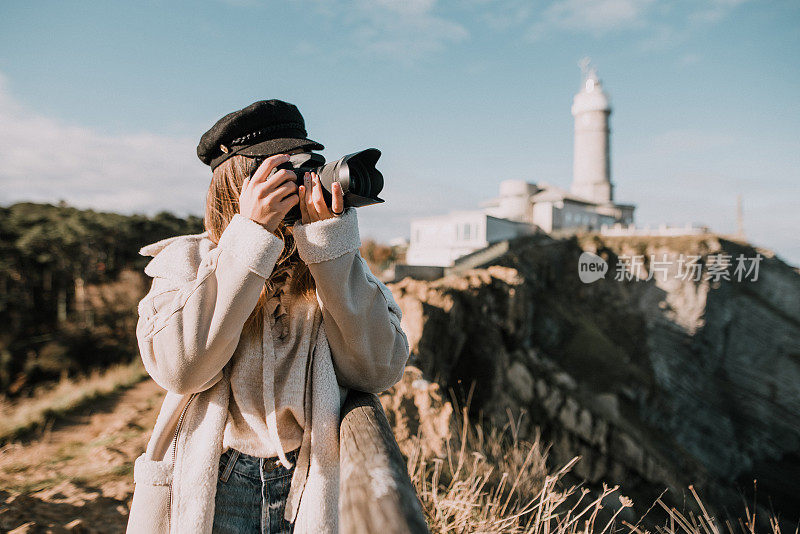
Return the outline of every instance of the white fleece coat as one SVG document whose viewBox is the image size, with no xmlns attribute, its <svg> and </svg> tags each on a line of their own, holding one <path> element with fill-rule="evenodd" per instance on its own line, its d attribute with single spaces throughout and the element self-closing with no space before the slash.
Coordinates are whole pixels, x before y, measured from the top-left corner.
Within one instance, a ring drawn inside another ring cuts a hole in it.
<svg viewBox="0 0 800 534">
<path fill-rule="evenodd" d="M 246 387 L 229 381 L 226 365 L 237 351 L 263 350 L 265 355 L 274 354 L 240 334 L 283 248 L 283 241 L 252 220 L 236 214 L 215 246 L 206 233 L 173 237 L 142 247 L 140 254 L 154 256 L 144 270 L 153 280 L 151 289 L 139 304 L 137 335 L 142 360 L 149 374 L 167 393 L 145 453 L 136 462 L 134 470 L 135 487 L 128 532 L 141 532 L 145 523 L 152 530 L 153 513 L 170 533 L 209 533 L 212 527 L 218 466 L 231 388 Z M 304 225 L 296 223 L 293 229 L 299 255 L 307 263 L 316 283 L 317 307 L 313 322 L 303 319 L 299 328 L 315 342 L 306 370 L 305 399 L 306 423 L 286 511 L 298 534 L 338 532 L 339 453 L 339 413 L 348 387 L 370 392 L 380 392 L 400 380 L 408 355 L 408 343 L 400 324 L 401 313 L 389 290 L 371 273 L 358 252 L 360 242 L 355 208 L 348 208 L 342 216 Z M 270 329 L 265 328 L 263 344 L 272 344 Z M 299 321 L 288 309 L 290 320 Z"/>
</svg>

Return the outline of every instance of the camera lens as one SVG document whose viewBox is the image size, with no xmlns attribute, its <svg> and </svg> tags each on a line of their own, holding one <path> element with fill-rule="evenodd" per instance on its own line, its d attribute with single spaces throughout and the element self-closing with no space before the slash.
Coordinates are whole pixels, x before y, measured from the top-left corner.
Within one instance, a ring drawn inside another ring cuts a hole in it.
<svg viewBox="0 0 800 534">
<path fill-rule="evenodd" d="M 363 168 L 357 160 L 349 161 L 348 165 L 350 172 L 350 190 L 356 194 L 362 196 L 367 196 L 365 190 L 369 190 L 368 184 L 363 175 Z"/>
</svg>

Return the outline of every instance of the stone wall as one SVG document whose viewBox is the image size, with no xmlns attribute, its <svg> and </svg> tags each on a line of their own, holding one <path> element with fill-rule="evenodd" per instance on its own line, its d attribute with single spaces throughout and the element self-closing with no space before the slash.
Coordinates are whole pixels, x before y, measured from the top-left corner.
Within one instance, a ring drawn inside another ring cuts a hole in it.
<svg viewBox="0 0 800 534">
<path fill-rule="evenodd" d="M 595 251 L 614 265 L 618 254 L 701 255 L 705 261 L 716 252 L 756 254 L 751 247 L 714 237 L 672 238 L 600 238 L 596 236 L 557 241 L 541 235 L 517 240 L 506 255 L 494 261 L 494 265 L 429 282 L 406 279 L 390 286 L 404 312 L 403 323 L 412 346 L 412 362 L 429 378 L 463 398 L 471 397 L 471 409 L 504 423 L 508 411 L 526 411 L 524 432 L 532 434 L 536 426 L 552 444 L 551 459 L 562 464 L 580 454 L 575 473 L 590 483 L 615 483 L 647 505 L 667 487 L 674 501 L 679 503 L 688 484 L 694 484 L 719 506 L 741 507 L 738 489 L 752 489 L 752 478 L 759 478 L 759 496 L 771 495 L 777 510 L 799 510 L 800 429 L 800 275 L 774 256 L 764 257 L 758 282 L 693 282 L 673 279 L 617 282 L 610 277 L 587 286 L 577 278 L 577 258 L 583 250 Z"/>
</svg>

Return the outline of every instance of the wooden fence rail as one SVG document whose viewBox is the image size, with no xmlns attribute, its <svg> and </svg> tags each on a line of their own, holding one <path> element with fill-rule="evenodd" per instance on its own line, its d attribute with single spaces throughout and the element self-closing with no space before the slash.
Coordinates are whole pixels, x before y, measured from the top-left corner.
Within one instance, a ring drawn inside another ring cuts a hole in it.
<svg viewBox="0 0 800 534">
<path fill-rule="evenodd" d="M 340 429 L 340 531 L 355 534 L 388 534 L 429 533 L 419 500 L 409 477 L 405 463 L 377 395 L 350 390 L 342 410 L 342 417 Z"/>
</svg>

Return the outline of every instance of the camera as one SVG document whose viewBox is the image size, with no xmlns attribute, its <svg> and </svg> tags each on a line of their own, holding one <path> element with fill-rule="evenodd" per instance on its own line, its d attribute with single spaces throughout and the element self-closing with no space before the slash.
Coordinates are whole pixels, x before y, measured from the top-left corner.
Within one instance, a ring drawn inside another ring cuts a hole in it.
<svg viewBox="0 0 800 534">
<path fill-rule="evenodd" d="M 282 168 L 296 172 L 298 186 L 303 184 L 305 172 L 314 172 L 319 175 L 320 181 L 323 187 L 323 195 L 328 206 L 331 206 L 331 189 L 333 182 L 339 182 L 343 192 L 344 207 L 359 207 L 385 202 L 377 196 L 382 190 L 384 182 L 381 172 L 376 169 L 376 164 L 381 154 L 379 150 L 374 147 L 350 154 L 327 164 L 323 155 L 311 152 L 295 154 L 291 155 L 289 161 L 278 166 L 271 172 L 270 176 Z M 301 218 L 299 206 L 294 206 L 283 219 L 285 223 L 292 224 Z"/>
</svg>

